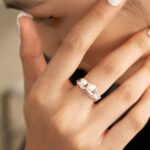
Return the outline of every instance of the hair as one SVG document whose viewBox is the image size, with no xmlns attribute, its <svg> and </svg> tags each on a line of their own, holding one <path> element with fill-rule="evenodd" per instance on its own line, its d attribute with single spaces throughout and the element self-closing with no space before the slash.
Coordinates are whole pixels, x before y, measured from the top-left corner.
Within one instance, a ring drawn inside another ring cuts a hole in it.
<svg viewBox="0 0 150 150">
<path fill-rule="evenodd" d="M 3 0 L 4 4 L 5 4 L 6 8 L 10 8 L 20 10 L 24 10 L 32 8 L 34 6 L 40 5 L 41 4 L 45 2 L 44 0 L 40 1 L 32 0 L 29 1 L 25 0 Z"/>
</svg>

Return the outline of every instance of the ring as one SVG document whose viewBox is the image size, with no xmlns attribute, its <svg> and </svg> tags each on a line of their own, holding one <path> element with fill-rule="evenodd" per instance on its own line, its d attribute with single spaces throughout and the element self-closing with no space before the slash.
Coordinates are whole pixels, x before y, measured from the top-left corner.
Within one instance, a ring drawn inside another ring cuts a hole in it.
<svg viewBox="0 0 150 150">
<path fill-rule="evenodd" d="M 84 78 L 80 78 L 82 79 L 77 80 L 77 84 L 80 88 L 81 89 L 86 93 L 87 93 L 89 97 L 93 99 L 95 103 L 96 102 L 99 101 L 101 98 L 101 96 L 97 91 L 96 85 L 90 83 Z"/>
</svg>

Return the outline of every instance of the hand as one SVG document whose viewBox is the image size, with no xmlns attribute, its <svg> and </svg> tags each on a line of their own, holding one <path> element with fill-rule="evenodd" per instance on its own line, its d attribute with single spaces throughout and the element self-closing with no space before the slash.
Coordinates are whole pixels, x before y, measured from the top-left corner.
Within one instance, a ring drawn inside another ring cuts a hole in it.
<svg viewBox="0 0 150 150">
<path fill-rule="evenodd" d="M 20 53 L 24 71 L 25 85 L 25 102 L 24 109 L 27 128 L 27 141 L 26 150 L 107 150 L 111 149 L 118 150 L 123 149 L 130 140 L 144 127 L 150 116 L 150 91 L 149 87 L 150 81 L 150 59 L 148 58 L 141 68 L 127 80 L 116 90 L 97 104 L 93 103 L 92 99 L 87 96 L 78 86 L 73 86 L 68 79 L 77 68 L 88 49 L 110 21 L 120 10 L 124 3 L 121 4 L 117 7 L 112 7 L 104 0 L 97 3 L 73 28 L 67 36 L 56 54 L 47 66 L 41 51 L 41 42 L 34 25 L 33 21 L 29 18 L 25 17 L 19 19 L 21 26 L 21 49 Z M 121 46 L 108 55 L 94 68 L 84 77 L 90 82 L 97 85 L 98 92 L 102 94 L 135 62 L 146 53 L 147 53 L 150 47 L 150 38 L 146 33 L 150 30 L 146 29 L 138 33 Z M 125 112 L 135 103 L 137 103 L 125 117 L 110 128 L 109 127 Z"/>
</svg>

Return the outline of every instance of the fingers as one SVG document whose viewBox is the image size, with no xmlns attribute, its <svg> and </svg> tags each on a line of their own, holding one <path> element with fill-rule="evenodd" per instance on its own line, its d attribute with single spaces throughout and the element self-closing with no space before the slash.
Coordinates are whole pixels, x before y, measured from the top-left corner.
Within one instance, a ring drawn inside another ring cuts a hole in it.
<svg viewBox="0 0 150 150">
<path fill-rule="evenodd" d="M 90 121 L 93 125 L 97 127 L 97 128 L 100 127 L 101 132 L 102 132 L 108 128 L 110 126 L 123 114 L 134 104 L 138 101 L 138 100 L 143 94 L 146 90 L 150 84 L 150 56 L 146 61 L 142 68 L 139 70 L 132 76 L 128 79 L 116 90 L 108 96 L 102 101 L 94 107 Z"/>
<path fill-rule="evenodd" d="M 46 67 L 47 66 L 43 54 L 41 50 L 41 40 L 39 36 L 33 21 L 32 20 L 32 19 L 26 16 L 22 16 L 22 18 L 19 14 L 18 22 L 20 23 L 21 42 L 20 55 L 23 67 L 24 78 L 25 82 L 25 96 L 27 96 L 30 89 L 33 83 L 37 78 L 43 71 Z"/>
<path fill-rule="evenodd" d="M 51 76 L 52 78 L 57 80 L 57 83 L 67 81 L 69 78 L 77 68 L 86 52 L 87 51 L 98 36 L 104 29 L 107 25 L 118 12 L 121 8 L 125 2 L 125 0 L 122 0 L 122 1 L 119 6 L 115 7 L 113 7 L 106 1 L 108 0 L 100 0 L 102 1 L 98 1 L 96 5 L 76 24 L 71 31 L 66 37 L 62 45 L 59 49 L 55 56 L 51 61 L 51 62 L 48 66 L 48 67 L 47 71 L 45 75 L 47 76 Z"/>
<path fill-rule="evenodd" d="M 145 30 L 135 35 L 125 43 L 117 49 L 104 58 L 95 68 L 88 73 L 85 77 L 88 81 L 96 85 L 100 94 L 102 94 L 106 92 L 117 79 L 127 71 L 127 69 L 141 57 L 145 54 L 150 50 L 150 38 L 147 34 L 149 30 L 150 29 L 145 29 Z"/>
<path fill-rule="evenodd" d="M 146 124 L 148 121 L 150 117 L 150 87 L 149 87 L 144 94 L 140 100 L 126 117 L 113 126 L 110 130 L 109 129 L 107 133 L 105 136 L 104 140 L 104 144 L 106 147 L 106 149 L 114 149 L 116 150 L 116 147 L 112 147 L 113 145 L 116 146 L 117 144 L 117 149 L 120 150 L 124 148 L 133 138 Z M 111 144 L 112 142 L 114 144 Z M 110 146 L 111 145 L 111 147 L 107 147 Z"/>
</svg>

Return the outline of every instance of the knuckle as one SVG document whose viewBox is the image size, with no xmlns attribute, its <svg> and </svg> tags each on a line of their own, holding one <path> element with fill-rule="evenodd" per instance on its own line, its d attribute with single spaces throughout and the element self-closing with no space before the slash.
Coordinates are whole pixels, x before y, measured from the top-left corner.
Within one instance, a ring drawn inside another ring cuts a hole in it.
<svg viewBox="0 0 150 150">
<path fill-rule="evenodd" d="M 122 85 L 120 92 L 121 90 L 120 94 L 121 92 L 121 98 L 124 103 L 127 103 L 127 105 L 130 105 L 135 99 L 137 95 L 137 93 L 134 88 L 133 89 L 132 83 L 124 83 L 126 84 Z"/>
<path fill-rule="evenodd" d="M 62 115 L 65 113 L 61 112 L 63 113 L 58 112 L 51 118 L 52 124 L 58 133 L 65 136 L 70 136 L 73 131 L 71 126 L 68 122 L 67 124 L 67 117 L 64 116 L 66 115 Z"/>
<path fill-rule="evenodd" d="M 38 101 L 39 100 L 39 96 L 36 94 L 32 92 L 31 92 L 28 97 L 28 99 L 27 97 L 28 101 Z"/>
<path fill-rule="evenodd" d="M 82 148 L 80 147 L 84 148 L 80 145 L 82 145 L 80 139 L 76 136 L 75 135 L 72 139 L 72 142 L 75 148 L 79 150 Z"/>
<path fill-rule="evenodd" d="M 29 103 L 30 101 L 30 106 L 35 106 L 36 108 L 39 104 L 40 107 L 41 95 L 37 93 L 31 92 L 28 97 L 27 99 Z"/>
<path fill-rule="evenodd" d="M 72 31 L 72 32 L 68 34 L 63 43 L 61 47 L 62 50 L 70 52 L 78 49 L 81 49 L 83 45 L 83 41 L 80 37 L 78 32 L 76 31 Z"/>
<path fill-rule="evenodd" d="M 143 35 L 139 35 L 139 36 L 135 38 L 136 43 L 139 48 L 142 52 L 142 53 L 148 51 L 150 47 L 149 40 L 146 39 L 148 38 L 144 35 L 143 37 Z"/>
<path fill-rule="evenodd" d="M 119 65 L 114 62 L 107 59 L 106 58 L 103 62 L 102 60 L 102 68 L 103 68 L 105 73 L 108 74 L 112 75 L 116 75 L 120 74 L 122 69 L 121 68 Z"/>
<path fill-rule="evenodd" d="M 75 149 L 82 150 L 86 150 L 92 149 L 94 148 L 90 148 L 92 147 L 89 142 L 87 145 L 86 141 L 85 137 L 87 137 L 80 134 L 78 134 L 76 135 L 72 138 L 72 142 L 75 148 Z"/>
<path fill-rule="evenodd" d="M 19 55 L 22 61 L 23 60 L 33 59 L 38 57 L 42 54 L 41 50 L 42 46 L 41 42 L 39 42 L 38 38 L 35 46 L 34 44 L 34 47 L 35 51 L 33 51 L 33 49 L 29 47 L 30 48 L 26 48 L 26 46 L 22 45 L 21 44 Z"/>
<path fill-rule="evenodd" d="M 134 113 L 132 112 L 129 116 L 129 122 L 131 126 L 131 129 L 136 132 L 140 131 L 145 125 L 146 123 L 144 118 L 143 120 L 142 113 L 141 115 L 140 111 L 135 111 Z"/>
<path fill-rule="evenodd" d="M 33 115 L 33 113 L 40 109 L 40 110 L 43 109 L 41 102 L 41 101 L 38 95 L 34 94 L 30 94 L 26 99 L 25 103 L 24 104 L 24 113 L 27 114 Z M 31 117 L 30 115 L 29 119 Z M 34 112 L 33 111 L 34 109 Z"/>
<path fill-rule="evenodd" d="M 32 88 L 30 92 L 28 98 L 29 96 L 29 99 L 36 101 L 40 101 L 38 100 L 42 99 L 43 92 L 41 92 L 41 89 L 37 87 L 35 88 L 36 87 Z"/>
<path fill-rule="evenodd" d="M 98 4 L 96 5 L 95 6 L 92 12 L 91 13 L 92 17 L 96 18 L 97 19 L 101 19 L 103 21 L 108 20 L 108 19 L 111 13 L 112 14 L 111 10 L 110 12 L 106 7 L 100 7 L 100 5 Z"/>
</svg>

